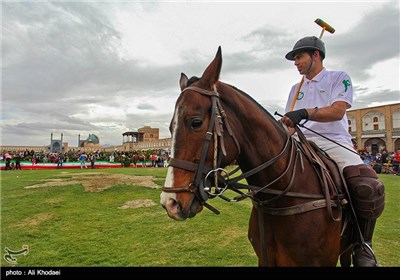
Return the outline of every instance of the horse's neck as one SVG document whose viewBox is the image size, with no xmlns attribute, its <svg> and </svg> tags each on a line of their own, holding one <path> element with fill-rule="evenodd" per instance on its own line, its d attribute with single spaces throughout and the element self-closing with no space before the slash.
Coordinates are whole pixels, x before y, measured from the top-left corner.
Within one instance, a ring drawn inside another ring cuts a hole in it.
<svg viewBox="0 0 400 280">
<path fill-rule="evenodd" d="M 241 131 L 235 131 L 235 133 L 238 137 L 241 148 L 241 152 L 239 162 L 245 163 L 242 169 L 251 169 L 256 167 L 263 163 L 272 159 L 281 153 L 283 153 L 280 158 L 287 156 L 288 152 L 282 151 L 286 148 L 289 152 L 290 144 L 287 132 L 283 129 L 282 125 L 273 118 L 269 113 L 265 111 L 256 103 L 252 104 L 249 100 L 249 111 L 238 113 L 238 117 L 241 124 Z M 281 166 L 271 167 L 271 169 L 281 169 Z"/>
<path fill-rule="evenodd" d="M 255 125 L 248 125 L 248 132 L 244 133 L 242 140 L 243 140 L 241 147 L 241 155 L 245 158 L 247 158 L 248 166 L 252 167 L 257 166 L 261 163 L 272 159 L 281 153 L 282 153 L 285 148 L 288 149 L 287 143 L 288 137 L 283 131 L 274 124 L 265 124 L 265 121 Z"/>
<path fill-rule="evenodd" d="M 288 138 L 288 134 L 283 128 L 281 124 L 275 120 L 273 116 L 268 112 L 248 94 L 230 85 L 220 82 L 218 86 L 218 89 L 223 97 L 222 105 L 234 134 L 239 142 L 241 152 L 238 158 L 239 165 L 243 171 L 247 171 L 256 167 L 272 159 L 282 151 Z M 275 170 L 278 172 L 283 168 L 280 166 L 272 166 L 270 170 Z"/>
</svg>

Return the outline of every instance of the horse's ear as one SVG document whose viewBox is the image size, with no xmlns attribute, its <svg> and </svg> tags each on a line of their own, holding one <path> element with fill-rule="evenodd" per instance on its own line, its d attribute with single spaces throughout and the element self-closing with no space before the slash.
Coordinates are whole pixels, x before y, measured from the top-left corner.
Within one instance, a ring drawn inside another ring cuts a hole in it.
<svg viewBox="0 0 400 280">
<path fill-rule="evenodd" d="M 180 81 L 179 82 L 181 90 L 182 91 L 187 87 L 188 77 L 183 73 L 181 73 Z"/>
<path fill-rule="evenodd" d="M 209 84 L 211 89 L 215 86 L 214 85 L 218 82 L 221 69 L 222 65 L 222 57 L 221 46 L 219 46 L 218 50 L 214 59 L 206 69 L 203 74 L 201 79 L 204 83 Z"/>
</svg>

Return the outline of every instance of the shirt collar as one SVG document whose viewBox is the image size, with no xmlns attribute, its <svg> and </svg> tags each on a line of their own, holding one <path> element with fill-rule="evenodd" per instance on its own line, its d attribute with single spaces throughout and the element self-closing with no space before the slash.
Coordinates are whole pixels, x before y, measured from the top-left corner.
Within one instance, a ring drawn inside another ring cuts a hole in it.
<svg viewBox="0 0 400 280">
<path fill-rule="evenodd" d="M 304 76 L 304 80 L 308 82 L 309 81 L 314 81 L 318 82 L 323 78 L 326 73 L 327 72 L 325 66 L 317 75 L 310 80 L 305 77 L 307 76 Z"/>
</svg>

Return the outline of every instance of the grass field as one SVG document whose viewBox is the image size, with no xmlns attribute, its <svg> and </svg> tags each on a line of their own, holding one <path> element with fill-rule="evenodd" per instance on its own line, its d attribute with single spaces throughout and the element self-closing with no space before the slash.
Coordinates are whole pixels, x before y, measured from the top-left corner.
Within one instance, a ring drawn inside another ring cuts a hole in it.
<svg viewBox="0 0 400 280">
<path fill-rule="evenodd" d="M 202 266 L 231 267 L 257 267 L 257 258 L 247 238 L 248 220 L 251 208 L 251 200 L 245 200 L 238 203 L 229 203 L 220 199 L 214 199 L 209 202 L 222 212 L 217 216 L 206 209 L 192 219 L 181 222 L 174 221 L 167 216 L 165 211 L 159 204 L 160 187 L 165 180 L 166 168 L 118 168 L 114 169 L 25 170 L 1 172 L 1 266 L 6 267 L 54 266 L 103 267 L 125 266 L 132 267 L 197 267 Z M 400 224 L 399 183 L 400 177 L 389 175 L 379 175 L 386 187 L 386 207 L 377 224 L 373 243 L 375 251 L 381 266 L 400 266 L 399 251 Z M 10 264 L 10 258 L 6 258 L 6 248 L 15 252 L 20 251 L 18 255 L 14 255 L 15 262 Z M 29 252 L 21 253 L 24 245 L 28 246 Z"/>
</svg>

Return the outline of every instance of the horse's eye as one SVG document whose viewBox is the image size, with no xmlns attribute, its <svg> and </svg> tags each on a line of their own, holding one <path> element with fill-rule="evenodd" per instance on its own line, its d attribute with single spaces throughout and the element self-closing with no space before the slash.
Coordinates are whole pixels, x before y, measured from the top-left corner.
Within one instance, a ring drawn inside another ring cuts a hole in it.
<svg viewBox="0 0 400 280">
<path fill-rule="evenodd" d="M 191 124 L 191 128 L 193 129 L 197 129 L 201 127 L 203 123 L 202 119 L 198 118 L 194 118 L 196 119 L 192 119 Z"/>
</svg>

